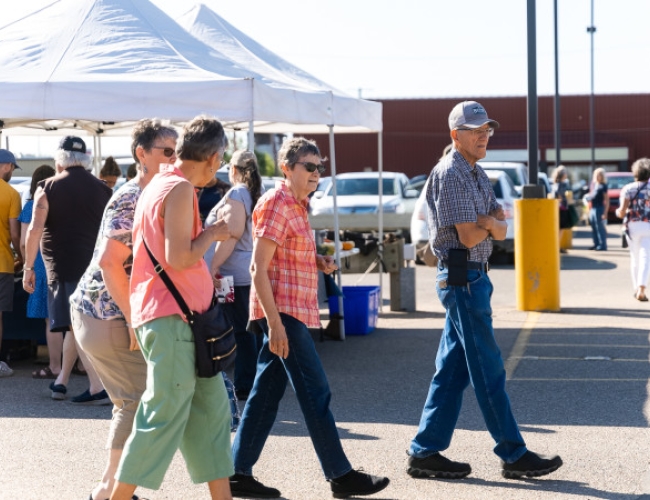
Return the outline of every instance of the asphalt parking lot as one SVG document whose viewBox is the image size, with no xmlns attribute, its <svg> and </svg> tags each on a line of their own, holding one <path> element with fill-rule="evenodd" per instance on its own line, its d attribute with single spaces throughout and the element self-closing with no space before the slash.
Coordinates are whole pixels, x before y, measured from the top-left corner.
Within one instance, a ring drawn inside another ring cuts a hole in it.
<svg viewBox="0 0 650 500">
<path fill-rule="evenodd" d="M 405 474 L 406 450 L 415 431 L 434 367 L 434 358 L 445 314 L 432 289 L 436 270 L 420 266 L 416 268 L 417 312 L 390 312 L 386 296 L 376 331 L 364 336 L 349 336 L 344 342 L 316 340 L 333 391 L 332 406 L 345 448 L 354 467 L 391 477 L 389 488 L 371 498 L 388 500 L 469 499 L 650 499 L 650 402 L 650 305 L 632 299 L 628 251 L 620 248 L 619 226 L 610 225 L 610 251 L 592 253 L 586 227 L 574 232 L 574 248 L 561 258 L 561 311 L 555 313 L 518 311 L 515 307 L 516 288 L 513 266 L 496 266 L 489 272 L 495 288 L 492 306 L 496 336 L 506 361 L 509 396 L 529 449 L 542 453 L 560 453 L 565 465 L 554 474 L 537 480 L 505 480 L 499 473 L 499 463 L 471 390 L 467 391 L 457 429 L 447 456 L 472 463 L 473 473 L 464 480 L 414 480 Z M 31 379 L 34 360 L 17 361 L 15 377 L 0 380 L 0 499 L 86 499 L 101 474 L 107 453 L 103 448 L 111 414 L 110 407 L 77 407 L 67 401 L 51 401 L 46 381 Z M 260 480 L 281 490 L 286 499 L 307 500 L 332 498 L 328 484 L 324 480 L 293 393 L 288 390 L 276 425 L 254 472 Z M 136 493 L 151 500 L 208 499 L 207 487 L 191 484 L 180 455 L 176 456 L 160 491 L 140 490 Z M 344 285 L 377 283 L 377 274 L 344 276 Z M 73 376 L 69 390 L 73 395 L 86 389 L 84 378 Z"/>
</svg>

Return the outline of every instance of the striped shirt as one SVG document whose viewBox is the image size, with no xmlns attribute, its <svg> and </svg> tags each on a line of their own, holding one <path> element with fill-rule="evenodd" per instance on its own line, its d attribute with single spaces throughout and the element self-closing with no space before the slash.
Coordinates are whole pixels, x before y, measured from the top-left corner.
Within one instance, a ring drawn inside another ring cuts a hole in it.
<svg viewBox="0 0 650 500">
<path fill-rule="evenodd" d="M 266 238 L 276 243 L 277 247 L 270 263 L 268 271 L 276 306 L 279 312 L 287 314 L 302 322 L 309 327 L 321 327 L 317 297 L 317 280 L 316 247 L 313 233 L 308 220 L 308 200 L 298 201 L 283 182 L 278 188 L 269 191 L 260 198 L 253 213 L 253 234 L 255 238 Z M 260 319 L 265 316 L 253 283 L 250 302 L 251 320 Z"/>
<path fill-rule="evenodd" d="M 432 249 L 439 260 L 447 261 L 449 249 L 465 248 L 459 239 L 455 224 L 471 222 L 477 222 L 477 214 L 486 215 L 499 207 L 489 178 L 478 164 L 473 168 L 455 148 L 432 169 L 427 186 L 427 221 Z M 487 238 L 469 250 L 469 261 L 486 263 L 492 251 L 492 238 L 488 234 Z"/>
</svg>

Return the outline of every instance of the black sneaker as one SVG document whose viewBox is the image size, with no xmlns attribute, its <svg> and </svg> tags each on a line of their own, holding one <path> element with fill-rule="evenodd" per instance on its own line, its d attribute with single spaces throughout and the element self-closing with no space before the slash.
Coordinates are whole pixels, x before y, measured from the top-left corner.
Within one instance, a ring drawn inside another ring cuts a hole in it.
<svg viewBox="0 0 650 500">
<path fill-rule="evenodd" d="M 73 403 L 100 406 L 107 405 L 111 404 L 111 400 L 105 390 L 103 390 L 95 394 L 91 394 L 89 390 L 84 391 L 86 392 L 72 398 L 71 401 Z"/>
<path fill-rule="evenodd" d="M 510 464 L 502 462 L 502 476 L 511 479 L 517 479 L 524 476 L 531 477 L 539 477 L 553 472 L 563 465 L 562 459 L 558 456 L 548 457 L 542 456 L 528 450 L 522 457 L 515 462 Z"/>
<path fill-rule="evenodd" d="M 329 480 L 334 498 L 346 498 L 353 496 L 371 495 L 384 489 L 390 482 L 388 478 L 375 476 L 356 470 L 351 470 L 350 472 L 336 479 Z"/>
<path fill-rule="evenodd" d="M 407 472 L 412 478 L 425 478 L 434 477 L 452 479 L 459 479 L 471 474 L 471 467 L 468 463 L 456 462 L 450 460 L 438 453 L 434 454 L 424 458 L 418 458 L 413 456 L 409 456 Z"/>
<path fill-rule="evenodd" d="M 67 389 L 65 385 L 61 384 L 55 384 L 53 380 L 49 386 L 51 393 L 51 398 L 54 400 L 64 400 L 66 397 Z"/>
<path fill-rule="evenodd" d="M 274 488 L 271 488 L 264 485 L 252 476 L 241 474 L 235 474 L 229 478 L 232 497 L 241 498 L 280 498 L 280 491 Z"/>
</svg>

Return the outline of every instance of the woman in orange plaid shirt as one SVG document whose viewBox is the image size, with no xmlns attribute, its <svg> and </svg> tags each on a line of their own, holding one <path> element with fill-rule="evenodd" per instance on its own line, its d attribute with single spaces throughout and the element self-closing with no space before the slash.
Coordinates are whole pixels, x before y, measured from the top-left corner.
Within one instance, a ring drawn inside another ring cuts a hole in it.
<svg viewBox="0 0 650 500">
<path fill-rule="evenodd" d="M 331 273 L 337 268 L 332 258 L 317 255 L 315 242 L 308 218 L 308 197 L 316 188 L 325 168 L 318 148 L 314 142 L 301 138 L 287 139 L 278 154 L 278 163 L 286 180 L 281 186 L 266 193 L 259 200 L 253 213 L 254 246 L 252 264 L 251 320 L 256 320 L 266 334 L 258 360 L 256 377 L 242 416 L 242 420 L 233 444 L 235 475 L 229 480 L 233 497 L 278 498 L 281 491 L 264 485 L 252 476 L 252 468 L 258 459 L 275 420 L 279 404 L 289 380 L 295 391 L 324 474 L 336 498 L 371 494 L 383 490 L 389 483 L 388 478 L 373 476 L 353 469 L 344 453 L 329 404 L 331 396 L 328 382 L 308 328 L 320 328 L 317 294 L 317 272 Z"/>
</svg>

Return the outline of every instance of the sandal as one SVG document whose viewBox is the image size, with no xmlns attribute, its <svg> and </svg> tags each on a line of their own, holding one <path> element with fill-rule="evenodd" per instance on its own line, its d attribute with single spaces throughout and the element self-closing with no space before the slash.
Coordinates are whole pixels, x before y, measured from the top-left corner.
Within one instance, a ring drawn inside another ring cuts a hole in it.
<svg viewBox="0 0 650 500">
<path fill-rule="evenodd" d="M 32 378 L 37 379 L 56 379 L 58 376 L 58 374 L 54 374 L 49 366 L 45 366 L 47 367 L 32 372 Z"/>
</svg>

